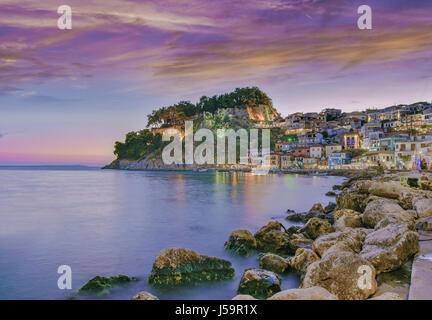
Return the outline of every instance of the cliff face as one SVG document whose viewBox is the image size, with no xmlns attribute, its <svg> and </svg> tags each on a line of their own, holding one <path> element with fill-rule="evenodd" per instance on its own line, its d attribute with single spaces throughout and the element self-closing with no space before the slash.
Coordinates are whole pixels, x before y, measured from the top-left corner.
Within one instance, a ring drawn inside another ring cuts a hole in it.
<svg viewBox="0 0 432 320">
<path fill-rule="evenodd" d="M 248 105 L 247 109 L 248 115 L 251 120 L 256 121 L 262 122 L 263 121 L 272 121 L 278 118 L 280 116 L 279 115 L 275 109 L 271 107 L 264 105 L 259 105 L 256 107 L 249 107 Z"/>
</svg>

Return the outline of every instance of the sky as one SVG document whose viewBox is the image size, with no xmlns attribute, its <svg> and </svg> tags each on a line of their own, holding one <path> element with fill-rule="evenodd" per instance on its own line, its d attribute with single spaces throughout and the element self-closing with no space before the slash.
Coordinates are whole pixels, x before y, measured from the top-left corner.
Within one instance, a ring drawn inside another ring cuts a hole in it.
<svg viewBox="0 0 432 320">
<path fill-rule="evenodd" d="M 272 98 L 274 106 L 283 115 L 295 112 L 319 111 L 327 106 L 347 111 L 432 100 L 432 1 L 426 0 L 158 0 L 145 1 L 119 0 L 0 0 L 0 165 L 47 164 L 69 164 L 102 165 L 114 160 L 113 147 L 115 141 L 122 141 L 127 132 L 145 128 L 147 115 L 154 109 L 184 100 L 198 101 L 201 96 L 219 94 L 244 86 L 258 86 Z M 58 7 L 66 4 L 72 8 L 72 30 L 62 30 L 57 27 Z M 372 30 L 360 30 L 357 25 L 359 6 L 367 4 L 372 8 Z"/>
</svg>

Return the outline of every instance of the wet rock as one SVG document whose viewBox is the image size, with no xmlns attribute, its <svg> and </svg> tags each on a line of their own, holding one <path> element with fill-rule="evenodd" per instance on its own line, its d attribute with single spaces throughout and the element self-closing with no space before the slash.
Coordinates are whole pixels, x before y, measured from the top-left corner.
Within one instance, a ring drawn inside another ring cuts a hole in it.
<svg viewBox="0 0 432 320">
<path fill-rule="evenodd" d="M 173 286 L 186 284 L 190 283 L 193 284 L 205 281 L 223 280 L 230 279 L 234 276 L 234 270 L 230 262 L 216 257 L 212 257 L 198 254 L 194 251 L 183 248 L 169 248 L 161 251 L 155 259 L 149 278 L 149 283 L 156 286 Z"/>
<path fill-rule="evenodd" d="M 343 251 L 334 251 L 325 254 L 322 259 L 311 264 L 308 268 L 301 286 L 303 288 L 309 288 L 317 286 L 323 287 L 331 293 L 335 295 L 340 299 L 347 300 L 363 300 L 374 294 L 377 288 L 377 283 L 375 279 L 376 274 L 373 265 L 359 255 Z M 367 267 L 370 272 L 369 285 L 359 286 L 359 278 L 364 275 L 360 271 Z"/>
<path fill-rule="evenodd" d="M 336 196 L 336 193 L 333 191 L 329 191 L 324 195 L 332 197 Z"/>
<path fill-rule="evenodd" d="M 141 291 L 143 292 L 140 292 L 132 298 L 130 299 L 133 300 L 160 300 L 157 297 L 145 291 Z"/>
<path fill-rule="evenodd" d="M 367 198 L 367 194 L 356 193 L 351 191 L 347 189 L 346 189 L 336 196 L 336 202 L 339 209 L 350 209 L 361 212 L 364 210 L 363 201 Z"/>
<path fill-rule="evenodd" d="M 432 216 L 432 199 L 421 199 L 417 201 L 416 201 L 414 205 L 414 209 L 415 209 L 420 219 L 421 218 L 425 218 L 431 216 Z"/>
<path fill-rule="evenodd" d="M 331 188 L 334 190 L 342 190 L 343 189 L 342 185 L 335 185 Z"/>
<path fill-rule="evenodd" d="M 263 269 L 271 271 L 277 273 L 283 273 L 287 271 L 290 266 L 288 260 L 284 259 L 284 258 L 274 254 L 268 253 L 267 254 L 261 255 L 258 257 L 260 268 Z"/>
<path fill-rule="evenodd" d="M 250 231 L 246 230 L 233 230 L 230 235 L 228 241 L 226 241 L 224 245 L 225 249 L 233 252 L 240 255 L 245 256 L 249 255 L 255 251 L 257 247 L 257 243 L 255 238 Z"/>
<path fill-rule="evenodd" d="M 320 212 L 324 212 L 324 209 L 321 203 L 316 203 L 316 205 L 315 203 L 309 211 L 312 212 L 316 211 Z"/>
<path fill-rule="evenodd" d="M 413 221 L 414 217 L 408 212 L 402 209 L 395 201 L 387 199 L 381 200 L 375 200 L 369 203 L 364 211 L 362 220 L 364 225 L 373 228 L 381 220 L 390 215 L 396 216 L 398 218 L 402 221 L 407 221 L 405 222 Z"/>
<path fill-rule="evenodd" d="M 370 233 L 366 236 L 361 254 L 362 257 L 372 263 L 378 273 L 391 271 L 398 268 L 409 258 L 419 251 L 419 237 L 418 233 L 411 231 L 410 226 L 406 224 L 391 224 L 383 228 Z"/>
<path fill-rule="evenodd" d="M 233 300 L 257 300 L 257 299 L 249 295 L 239 294 L 241 295 L 236 295 L 236 296 L 231 299 Z"/>
<path fill-rule="evenodd" d="M 317 254 L 313 251 L 309 249 L 302 248 L 298 248 L 296 252 L 294 257 L 292 257 L 289 261 L 290 267 L 294 270 L 300 275 L 304 275 L 306 272 L 307 267 L 312 263 L 319 260 L 320 259 Z"/>
<path fill-rule="evenodd" d="M 291 239 L 290 235 L 285 232 L 281 231 L 282 226 L 279 222 L 273 221 L 260 229 L 255 235 L 257 242 L 257 248 L 261 251 L 283 255 L 290 255 L 294 254 L 297 247 L 291 243 Z"/>
<path fill-rule="evenodd" d="M 363 226 L 362 219 L 363 218 L 359 215 L 354 215 L 356 216 L 343 216 L 341 217 L 335 222 L 333 226 L 336 231 L 344 231 L 348 228 L 359 228 Z"/>
<path fill-rule="evenodd" d="M 337 206 L 336 203 L 332 202 L 329 202 L 327 206 L 324 209 L 324 213 L 328 214 L 329 213 L 335 210 Z"/>
<path fill-rule="evenodd" d="M 275 293 L 281 291 L 281 281 L 277 274 L 273 273 L 274 272 L 259 269 L 249 268 L 251 269 L 246 269 L 241 279 L 238 290 L 238 294 L 245 294 L 250 295 L 258 299 L 265 299 L 271 296 Z"/>
<path fill-rule="evenodd" d="M 267 300 L 338 300 L 337 296 L 333 295 L 327 290 L 321 287 L 316 287 L 296 289 L 285 290 L 277 293 Z"/>
<path fill-rule="evenodd" d="M 130 277 L 125 275 L 118 275 L 120 276 L 105 277 L 97 276 L 88 281 L 85 285 L 80 288 L 78 292 L 84 294 L 90 294 L 105 295 L 110 293 L 110 289 L 116 286 L 126 285 L 133 281 L 137 281 L 138 279 L 134 277 Z"/>
<path fill-rule="evenodd" d="M 302 233 L 308 238 L 313 240 L 326 233 L 330 233 L 334 231 L 334 230 L 331 224 L 327 221 L 322 219 L 316 218 L 311 218 L 306 224 L 306 225 L 301 228 L 300 231 Z"/>
<path fill-rule="evenodd" d="M 418 220 L 418 221 L 416 225 L 416 229 L 418 230 L 427 231 L 432 231 L 432 217 L 429 217 Z"/>
<path fill-rule="evenodd" d="M 399 294 L 392 292 L 385 292 L 379 295 L 375 296 L 367 300 L 405 300 Z"/>
<path fill-rule="evenodd" d="M 290 236 L 291 235 L 298 233 L 298 232 L 300 228 L 301 227 L 296 226 L 292 226 L 290 227 L 286 230 L 286 234 L 287 232 Z"/>
<path fill-rule="evenodd" d="M 288 208 L 286 212 L 289 213 L 295 213 L 295 210 L 289 209 Z"/>
</svg>

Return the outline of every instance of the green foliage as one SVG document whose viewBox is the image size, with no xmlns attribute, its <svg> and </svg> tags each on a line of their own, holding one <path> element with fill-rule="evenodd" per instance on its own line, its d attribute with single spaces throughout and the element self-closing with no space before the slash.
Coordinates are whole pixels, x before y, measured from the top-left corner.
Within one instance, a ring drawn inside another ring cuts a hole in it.
<svg viewBox="0 0 432 320">
<path fill-rule="evenodd" d="M 266 114 L 268 117 L 268 108 L 273 108 L 271 99 L 257 87 L 246 87 L 244 88 L 237 88 L 232 92 L 224 94 L 211 96 L 213 97 L 202 96 L 197 104 L 193 104 L 189 101 L 182 101 L 174 105 L 168 107 L 164 107 L 153 111 L 148 117 L 147 127 L 155 126 L 162 127 L 167 127 L 177 125 L 182 125 L 184 121 L 192 118 L 195 116 L 206 113 L 215 114 L 218 110 L 223 109 L 254 107 L 261 105 L 266 105 Z"/>
<path fill-rule="evenodd" d="M 138 160 L 142 158 L 147 154 L 159 148 L 163 145 L 162 136 L 159 132 L 154 134 L 149 130 L 145 129 L 137 132 L 130 132 L 126 134 L 126 138 L 124 143 L 117 141 L 114 147 L 114 153 L 117 157 L 119 159 Z"/>
</svg>

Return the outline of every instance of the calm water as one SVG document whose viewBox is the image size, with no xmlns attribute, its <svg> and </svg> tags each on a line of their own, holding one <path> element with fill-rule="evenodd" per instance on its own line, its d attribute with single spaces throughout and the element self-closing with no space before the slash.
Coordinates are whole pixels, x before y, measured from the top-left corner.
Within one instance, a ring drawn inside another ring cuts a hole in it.
<svg viewBox="0 0 432 320">
<path fill-rule="evenodd" d="M 46 170 L 42 168 L 18 169 L 2 168 L 0 175 L 0 299 L 63 299 L 69 297 L 91 278 L 97 275 L 108 276 L 122 274 L 139 277 L 142 281 L 115 290 L 105 299 L 129 299 L 139 291 L 146 290 L 164 299 L 231 299 L 235 294 L 242 273 L 245 268 L 259 266 L 255 256 L 244 258 L 234 256 L 225 251 L 223 245 L 233 229 L 246 228 L 253 232 L 273 218 L 288 224 L 284 219 L 286 209 L 290 208 L 298 211 L 307 210 L 316 202 L 328 203 L 331 199 L 324 195 L 332 186 L 343 181 L 338 177 L 312 177 L 289 175 L 272 175 L 262 176 L 234 173 L 199 173 L 86 170 L 79 168 L 72 170 Z M 168 247 L 183 247 L 192 249 L 202 254 L 212 255 L 230 260 L 236 271 L 234 280 L 162 292 L 149 287 L 146 281 L 154 259 L 159 251 Z M 64 264 L 71 266 L 73 290 L 57 289 L 57 267 Z M 289 275 L 283 277 L 283 289 L 296 287 L 300 284 L 296 277 Z"/>
</svg>

